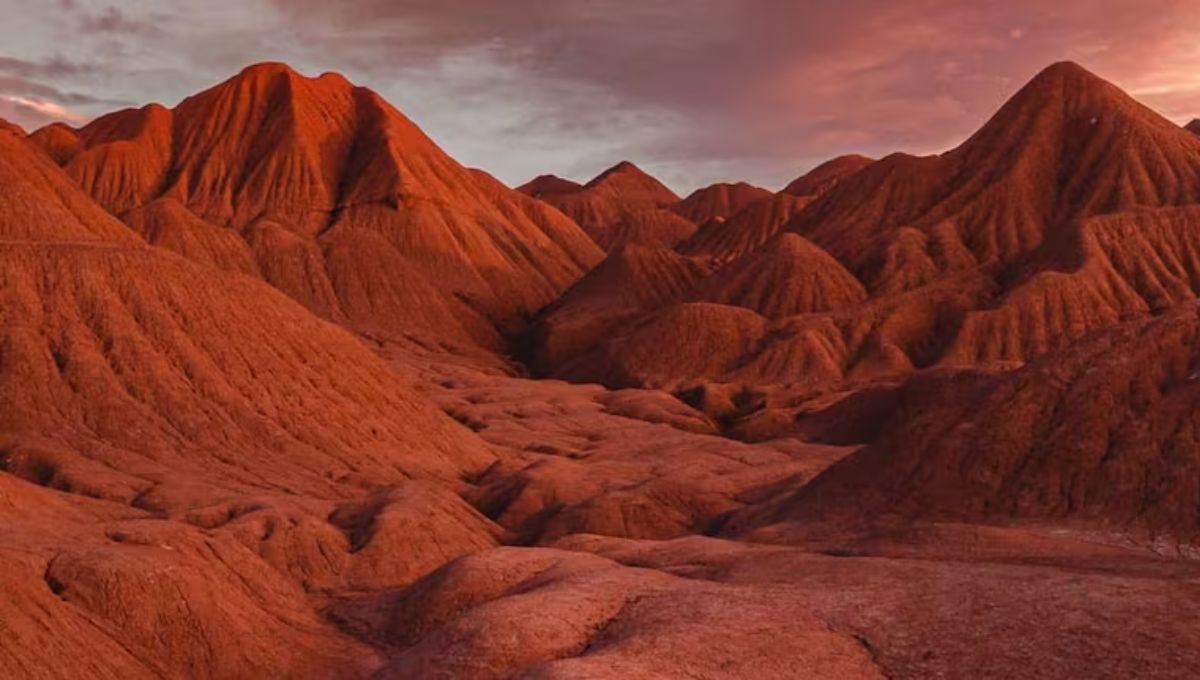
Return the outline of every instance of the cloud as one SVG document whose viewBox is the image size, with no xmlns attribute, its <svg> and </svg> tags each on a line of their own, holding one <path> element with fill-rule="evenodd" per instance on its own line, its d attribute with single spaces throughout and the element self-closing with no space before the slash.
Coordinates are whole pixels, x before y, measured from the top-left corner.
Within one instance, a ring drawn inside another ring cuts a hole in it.
<svg viewBox="0 0 1200 680">
<path fill-rule="evenodd" d="M 35 97 L 44 100 L 57 102 L 66 105 L 78 105 L 102 103 L 112 103 L 111 100 L 102 100 L 89 95 L 71 92 L 64 92 L 54 87 L 37 82 L 18 77 L 0 75 L 0 93 L 12 95 L 22 95 Z"/>
<path fill-rule="evenodd" d="M 82 75 L 91 70 L 59 57 L 41 61 L 31 61 L 8 57 L 0 57 L 0 100 L 3 104 L 3 112 L 0 117 L 15 122 L 28 129 L 33 129 L 52 122 L 84 123 L 92 117 L 80 111 L 78 107 L 109 108 L 123 103 L 118 101 L 63 89 L 34 78 L 46 78 L 51 80 Z"/>
<path fill-rule="evenodd" d="M 174 101 L 230 75 L 251 61 L 283 60 L 311 73 L 334 69 L 383 93 L 463 162 L 488 169 L 512 184 L 545 170 L 586 178 L 615 161 L 628 157 L 669 180 L 680 191 L 717 179 L 746 179 L 776 187 L 825 158 L 841 153 L 938 152 L 963 140 L 1026 80 L 1052 61 L 1075 59 L 1178 121 L 1200 113 L 1200 8 L 1194 0 L 905 0 L 843 0 L 827 3 L 775 0 L 411 0 L 211 0 L 200 3 L 154 0 L 60 0 L 40 4 L 0 27 L 10 57 L 0 57 L 0 74 L 57 90 L 0 89 L 3 94 L 56 103 L 73 112 L 100 113 L 103 106 L 79 98 Z"/>
<path fill-rule="evenodd" d="M 274 8 L 312 39 L 314 50 L 336 54 L 370 79 L 395 79 L 395 72 L 432 70 L 446 56 L 486 47 L 491 59 L 518 74 L 527 93 L 550 87 L 602 94 L 597 103 L 564 102 L 557 113 L 566 119 L 591 119 L 598 104 L 647 113 L 661 135 L 644 148 L 649 166 L 688 182 L 687 167 L 727 168 L 727 172 L 778 182 L 827 156 L 845 152 L 940 151 L 969 135 L 1024 81 L 1050 62 L 1073 58 L 1128 87 L 1141 87 L 1148 97 L 1179 111 L 1193 104 L 1196 56 L 1197 10 L 1188 0 L 1090 0 L 1086 2 L 916 0 L 900 3 L 881 0 L 845 0 L 835 3 L 803 3 L 790 0 L 665 0 L 636 4 L 615 0 L 460 0 L 351 0 L 332 4 L 323 0 L 272 0 Z M 544 120 L 529 120 L 521 139 L 538 129 L 555 132 Z M 666 119 L 679 125 L 662 131 Z"/>
<path fill-rule="evenodd" d="M 94 65 L 71 62 L 60 55 L 39 61 L 30 61 L 12 57 L 0 56 L 0 73 L 33 78 L 56 78 L 78 76 L 94 73 L 95 69 Z"/>
<path fill-rule="evenodd" d="M 55 122 L 63 122 L 78 124 L 85 122 L 86 118 L 52 102 L 11 95 L 0 94 L 0 118 L 16 124 L 27 130 L 33 130 Z"/>
<path fill-rule="evenodd" d="M 110 6 L 99 12 L 79 12 L 78 22 L 81 30 L 86 33 L 100 33 L 150 37 L 162 35 L 163 31 L 155 22 L 147 18 L 136 18 L 131 16 L 114 6 Z M 68 3 L 71 10 L 78 10 L 77 6 L 72 3 Z"/>
</svg>

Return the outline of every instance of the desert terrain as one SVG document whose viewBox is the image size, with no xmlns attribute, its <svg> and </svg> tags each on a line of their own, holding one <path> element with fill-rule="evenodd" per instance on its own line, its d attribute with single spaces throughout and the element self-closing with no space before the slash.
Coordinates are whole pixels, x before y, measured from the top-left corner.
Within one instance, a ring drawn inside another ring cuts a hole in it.
<svg viewBox="0 0 1200 680">
<path fill-rule="evenodd" d="M 585 182 L 544 174 L 515 189 L 457 161 L 379 94 L 332 73 L 310 78 L 281 63 L 257 64 L 176 105 L 121 109 L 84 125 L 0 126 L 0 600 L 0 676 L 8 678 L 1095 678 L 1197 678 L 1200 662 L 1200 134 L 1171 122 L 1081 65 L 1049 65 L 958 147 L 935 156 L 835 157 L 777 190 L 732 179 L 682 196 L 628 160 Z"/>
</svg>

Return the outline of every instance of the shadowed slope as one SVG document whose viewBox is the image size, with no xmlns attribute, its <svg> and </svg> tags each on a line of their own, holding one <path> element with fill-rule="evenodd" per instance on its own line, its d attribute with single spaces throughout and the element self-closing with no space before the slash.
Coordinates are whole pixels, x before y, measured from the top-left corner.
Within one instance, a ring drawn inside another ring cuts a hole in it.
<svg viewBox="0 0 1200 680">
<path fill-rule="evenodd" d="M 59 165 L 65 165 L 82 149 L 82 143 L 76 131 L 64 123 L 53 123 L 37 130 L 29 135 L 29 139 L 36 145 L 41 148 Z"/>
<path fill-rule="evenodd" d="M 659 307 L 666 302 L 682 298 L 708 271 L 702 263 L 665 249 L 628 245 L 615 250 L 600 264 L 539 315 L 534 327 L 535 368 L 547 370 L 605 340 L 610 334 L 638 316 Z"/>
<path fill-rule="evenodd" d="M 1200 534 L 1195 502 L 1200 492 L 1200 470 L 1194 422 L 1199 393 L 1196 388 L 1200 319 L 1191 305 L 1154 320 L 1134 322 L 1102 332 L 1010 374 L 941 373 L 915 378 L 904 388 L 896 415 L 871 447 L 842 461 L 786 502 L 771 520 L 871 517 L 889 513 L 951 521 L 1066 520 L 1123 531 L 1145 529 L 1191 544 Z"/>
</svg>

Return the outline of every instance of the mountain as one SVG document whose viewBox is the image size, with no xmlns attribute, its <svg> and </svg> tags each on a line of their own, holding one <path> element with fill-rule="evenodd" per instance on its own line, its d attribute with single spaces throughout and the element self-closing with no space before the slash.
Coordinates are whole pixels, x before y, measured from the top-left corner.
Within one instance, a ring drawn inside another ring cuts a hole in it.
<svg viewBox="0 0 1200 680">
<path fill-rule="evenodd" d="M 841 182 L 795 219 L 789 228 L 805 235 L 868 278 L 872 290 L 889 289 L 889 275 L 879 264 L 909 229 L 929 239 L 945 239 L 944 244 L 922 248 L 938 273 L 962 266 L 1002 265 L 1027 256 L 1047 241 L 1047 237 L 1080 218 L 1144 207 L 1179 206 L 1200 199 L 1200 140 L 1074 63 L 1059 63 L 1045 69 L 1008 101 L 992 119 L 960 147 L 943 155 L 924 158 L 894 155 L 873 164 Z"/>
<path fill-rule="evenodd" d="M 1200 119 L 1194 119 L 1185 126 L 1185 129 L 1197 134 L 1200 135 Z"/>
<path fill-rule="evenodd" d="M 660 182 L 630 162 L 624 161 L 603 172 L 578 190 L 543 192 L 540 198 L 561 211 L 577 223 L 598 244 L 607 251 L 628 243 L 671 247 L 695 231 L 695 225 L 667 209 L 680 202 L 680 198 Z M 539 179 L 525 185 L 527 193 L 532 184 L 536 192 Z M 553 181 L 542 179 L 541 184 L 551 183 L 562 186 Z"/>
<path fill-rule="evenodd" d="M 538 316 L 533 329 L 534 366 L 541 371 L 551 371 L 566 361 L 605 341 L 616 331 L 640 315 L 657 309 L 666 302 L 681 299 L 709 272 L 704 263 L 678 254 L 668 249 L 626 244 L 618 248 Z"/>
<path fill-rule="evenodd" d="M 855 161 L 860 166 L 818 197 L 800 198 L 787 193 L 752 204 L 724 222 L 711 221 L 677 248 L 684 255 L 709 259 L 714 281 L 727 280 L 724 292 L 691 292 L 682 299 L 732 304 L 769 316 L 774 323 L 748 354 L 727 363 L 697 362 L 690 377 L 694 380 L 760 379 L 783 383 L 809 383 L 812 376 L 838 381 L 890 380 L 928 366 L 1012 366 L 1067 346 L 1082 336 L 1195 299 L 1200 287 L 1195 204 L 1200 203 L 1200 140 L 1075 64 L 1063 63 L 1047 68 L 1011 98 L 989 122 L 955 151 L 922 159 L 898 154 L 875 162 Z M 602 342 L 606 365 L 622 365 L 622 352 L 639 357 L 637 370 L 605 369 L 606 376 L 652 376 L 651 385 L 674 384 L 688 375 L 670 343 L 632 327 Z M 781 267 L 769 244 L 781 231 L 803 236 L 816 266 Z M 812 307 L 795 301 L 816 299 L 807 278 L 813 269 L 831 273 L 832 278 L 817 287 L 840 291 L 837 304 Z M 680 315 L 666 302 L 657 310 L 642 309 L 642 322 L 653 325 L 654 315 Z M 715 313 L 687 316 L 688 324 L 727 323 Z M 654 377 L 652 357 L 657 351 L 669 374 Z M 633 349 L 639 337 L 654 344 Z M 689 327 L 697 342 L 707 335 Z"/>
<path fill-rule="evenodd" d="M 695 191 L 672 208 L 676 213 L 698 225 L 702 225 L 711 220 L 727 218 L 753 203 L 770 197 L 773 192 L 742 182 L 734 184 L 728 183 L 718 183 Z"/>
<path fill-rule="evenodd" d="M 828 312 L 852 307 L 865 301 L 868 295 L 862 285 L 831 256 L 795 233 L 781 235 L 765 246 L 723 268 L 698 285 L 695 297 L 701 300 L 751 309 L 768 318 L 777 319 L 802 314 Z"/>
<path fill-rule="evenodd" d="M 811 196 L 815 197 L 826 193 L 846 178 L 874 163 L 874 159 L 859 155 L 852 154 L 835 158 L 823 163 L 804 175 L 792 181 L 783 189 L 784 193 L 802 197 Z"/>
<path fill-rule="evenodd" d="M 371 651 L 333 628 L 305 604 L 306 592 L 404 585 L 459 554 L 495 544 L 499 531 L 449 490 L 496 462 L 494 450 L 427 401 L 411 384 L 352 334 L 317 317 L 259 279 L 235 270 L 254 263 L 228 239 L 228 252 L 200 241 L 214 234 L 188 233 L 185 250 L 198 242 L 206 253 L 227 252 L 221 271 L 149 244 L 88 197 L 53 161 L 16 131 L 0 126 L 0 371 L 0 514 L 6 526 L 0 549 L 5 578 L 0 612 L 8 632 L 0 657 L 19 674 L 44 672 L 47 650 L 57 666 L 83 669 L 102 677 L 227 676 L 276 670 L 290 674 L 363 672 Z M 169 223 L 173 203 L 158 203 L 165 214 L 138 218 L 148 233 Z M 444 525 L 419 518 L 436 506 Z"/>
<path fill-rule="evenodd" d="M 996 301 L 966 318 L 949 359 L 959 363 L 995 360 L 1021 361 L 1062 345 L 1086 331 L 1193 296 L 1190 284 L 1163 297 L 1138 273 L 1161 259 L 1186 258 L 1176 207 L 1200 201 L 1200 140 L 1075 64 L 1063 63 L 1047 68 L 1019 92 L 976 134 L 954 151 L 931 158 L 889 157 L 852 176 L 792 220 L 788 228 L 805 235 L 843 262 L 877 295 L 915 289 L 970 270 L 991 278 L 996 289 Z M 1098 246 L 1094 229 L 1113 229 L 1113 224 L 1091 219 L 1120 214 L 1130 215 L 1151 245 L 1126 251 L 1131 241 Z"/>
<path fill-rule="evenodd" d="M 523 185 L 519 186 L 516 190 L 535 198 L 542 198 L 553 195 L 574 193 L 583 189 L 583 185 L 576 182 L 549 174 L 536 177 Z"/>
<path fill-rule="evenodd" d="M 67 163 L 78 154 L 81 148 L 81 141 L 76 131 L 64 123 L 54 123 L 40 128 L 29 135 L 31 140 L 38 146 L 48 153 L 57 164 L 62 165 Z"/>
<path fill-rule="evenodd" d="M 170 109 L 154 105 L 104 116 L 75 132 L 53 126 L 33 136 L 97 202 L 122 219 L 148 208 L 158 221 L 177 221 L 146 235 L 222 230 L 237 234 L 250 249 L 261 277 L 317 313 L 357 331 L 392 339 L 415 338 L 448 342 L 461 349 L 503 350 L 502 334 L 519 332 L 525 315 L 549 302 L 600 259 L 600 252 L 572 222 L 539 203 L 460 166 L 380 96 L 333 73 L 309 79 L 280 64 L 260 64 Z M 204 237 L 189 243 L 186 253 L 206 263 L 226 257 L 227 240 Z M 221 252 L 199 252 L 219 240 Z M 178 237 L 161 245 L 179 247 Z M 151 206 L 162 199 L 171 207 Z"/>
<path fill-rule="evenodd" d="M 154 485 L 150 480 L 169 471 L 193 470 L 195 485 L 210 476 L 233 483 L 336 493 L 338 475 L 373 474 L 384 480 L 419 474 L 451 478 L 490 460 L 491 454 L 457 425 L 429 407 L 349 333 L 320 320 L 255 278 L 212 270 L 143 243 L 136 234 L 94 204 L 52 163 L 12 133 L 0 133 L 0 232 L 3 273 L 4 345 L 11 348 L 0 365 L 0 384 L 8 398 L 0 423 L 10 443 L 37 441 L 51 447 L 40 473 L 62 485 L 94 485 L 96 494 L 132 497 Z M 92 467 L 97 477 L 74 479 Z"/>
<path fill-rule="evenodd" d="M 172 109 L 156 106 L 113 113 L 77 130 L 60 124 L 28 134 L 0 120 L 0 602 L 0 669 L 16 678 L 459 677 L 1107 677 L 1200 675 L 1199 458 L 1195 415 L 1200 404 L 1200 207 L 1196 188 L 1199 141 L 1075 66 L 1062 64 L 1040 75 L 961 148 L 930 159 L 893 156 L 774 195 L 738 185 L 712 186 L 680 202 L 633 166 L 619 166 L 586 187 L 544 176 L 515 192 L 484 171 L 460 167 L 375 95 L 332 75 L 308 80 L 279 65 L 261 65 Z M 577 204 L 611 211 L 595 242 L 551 203 L 581 196 Z"/>
</svg>

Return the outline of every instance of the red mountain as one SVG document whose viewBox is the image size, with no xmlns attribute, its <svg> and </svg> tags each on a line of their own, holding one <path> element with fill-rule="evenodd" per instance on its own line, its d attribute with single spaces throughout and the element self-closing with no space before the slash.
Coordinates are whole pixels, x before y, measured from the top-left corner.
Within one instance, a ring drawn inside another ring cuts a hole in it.
<svg viewBox="0 0 1200 680">
<path fill-rule="evenodd" d="M 841 678 L 1198 676 L 1200 475 L 1195 416 L 1200 399 L 1200 141 L 1074 65 L 1057 65 L 1039 76 L 963 147 L 937 157 L 835 160 L 776 195 L 741 185 L 712 186 L 683 200 L 625 163 L 584 186 L 544 176 L 514 192 L 485 172 L 461 168 L 378 96 L 330 74 L 311 80 L 266 64 L 171 108 L 120 111 L 79 129 L 55 124 L 29 135 L 0 121 L 0 668 L 10 677 L 836 677 Z M 509 342 L 537 372 L 572 381 L 528 379 L 517 362 L 495 356 Z M 551 203 L 576 211 L 608 253 Z"/>
<path fill-rule="evenodd" d="M 570 180 L 547 174 L 539 176 L 515 189 L 534 198 L 542 198 L 553 195 L 574 193 L 583 189 L 583 185 Z"/>
<path fill-rule="evenodd" d="M 984 127 L 959 148 L 939 156 L 923 158 L 895 155 L 873 164 L 840 183 L 794 221 L 790 228 L 808 236 L 860 272 L 871 269 L 871 289 L 888 289 L 887 271 L 878 267 L 910 229 L 931 240 L 924 253 L 939 273 L 958 267 L 1007 263 L 1032 253 L 1054 233 L 1080 218 L 1144 207 L 1183 205 L 1200 199 L 1200 141 L 1076 64 L 1062 63 L 1049 67 L 1018 92 Z M 932 239 L 946 241 L 935 248 Z"/>
<path fill-rule="evenodd" d="M 147 232 L 147 237 L 199 229 L 199 222 L 235 233 L 247 244 L 263 278 L 321 315 L 357 330 L 392 338 L 430 336 L 466 347 L 501 348 L 498 331 L 518 331 L 522 316 L 550 301 L 599 259 L 599 253 L 574 224 L 539 203 L 474 174 L 453 161 L 407 119 L 374 93 L 333 74 L 308 79 L 279 64 L 258 65 L 170 110 L 155 105 L 102 117 L 77 132 L 79 152 L 61 126 L 33 135 L 103 207 L 123 219 L 159 200 L 173 201 L 174 207 L 154 209 L 157 221 L 177 217 L 188 224 Z M 227 257 L 224 253 L 197 253 L 213 240 L 205 237 L 190 242 L 187 253 L 207 262 Z"/>
<path fill-rule="evenodd" d="M 442 491 L 380 497 L 365 519 L 374 529 L 354 542 L 324 517 L 378 487 L 410 488 L 416 478 L 452 487 L 495 462 L 491 448 L 432 406 L 356 337 L 318 318 L 257 278 L 219 271 L 150 245 L 92 201 L 58 166 L 15 131 L 0 130 L 0 315 L 6 320 L 0 332 L 0 498 L 5 530 L 1 544 L 5 667 L 36 674 L 48 649 L 56 666 L 100 674 L 225 676 L 266 671 L 337 673 L 362 666 L 363 647 L 333 629 L 304 604 L 304 589 L 372 587 L 402 584 L 439 565 L 419 556 L 430 551 L 431 527 L 384 525 L 434 501 L 460 513 L 470 535 L 439 533 L 439 555 L 494 543 L 488 522 Z M 383 545 L 406 566 L 392 571 L 362 567 Z M 409 547 L 393 542 L 399 531 Z"/>
<path fill-rule="evenodd" d="M 543 192 L 541 198 L 577 222 L 590 237 L 606 251 L 626 244 L 672 247 L 695 231 L 695 225 L 667 209 L 681 200 L 660 182 L 630 162 L 624 161 L 602 173 L 578 190 Z M 539 179 L 525 185 L 527 191 L 539 189 Z M 540 185 L 549 182 L 542 178 Z"/>
<path fill-rule="evenodd" d="M 743 182 L 734 184 L 720 183 L 697 190 L 673 207 L 674 211 L 697 225 L 702 225 L 711 220 L 727 218 L 753 203 L 768 198 L 773 194 L 769 191 Z"/>
<path fill-rule="evenodd" d="M 1057 64 L 1040 74 L 964 145 L 942 156 L 923 158 L 895 155 L 848 174 L 816 200 L 796 207 L 784 229 L 803 235 L 865 285 L 869 301 L 841 306 L 827 318 L 798 320 L 771 331 L 751 352 L 714 374 L 712 362 L 697 363 L 691 378 L 725 380 L 752 373 L 783 382 L 799 381 L 798 366 L 821 365 L 820 374 L 836 379 L 890 378 L 930 364 L 973 366 L 1024 361 L 1066 345 L 1085 333 L 1193 299 L 1198 287 L 1193 203 L 1200 203 L 1200 140 L 1126 96 L 1120 90 L 1073 64 Z M 774 219 L 743 221 L 740 214 L 723 223 L 709 223 L 678 249 L 685 254 L 714 256 L 716 264 L 738 273 L 740 291 L 788 290 L 767 266 Z M 644 335 L 654 345 L 636 349 L 644 376 L 652 373 L 654 352 L 673 363 L 672 380 L 686 376 L 671 348 L 656 336 Z M 757 295 L 701 297 L 766 310 Z M 634 330 L 627 338 L 604 341 L 632 353 Z M 612 350 L 605 361 L 621 363 L 620 353 Z M 608 375 L 633 375 L 635 371 L 607 370 Z M 768 204 L 759 202 L 742 211 L 763 210 Z M 692 315 L 688 323 L 702 323 L 705 315 Z M 670 383 L 661 375 L 653 384 Z"/>
<path fill-rule="evenodd" d="M 534 327 L 535 366 L 542 370 L 552 370 L 563 362 L 603 342 L 626 323 L 668 302 L 684 297 L 707 272 L 707 268 L 702 262 L 682 256 L 668 249 L 628 245 L 614 250 L 602 263 L 586 275 L 557 301 L 542 311 Z"/>
</svg>

